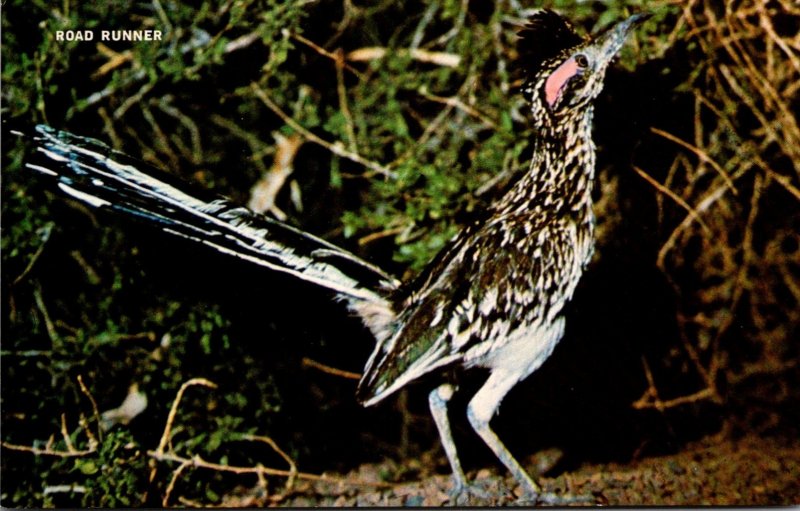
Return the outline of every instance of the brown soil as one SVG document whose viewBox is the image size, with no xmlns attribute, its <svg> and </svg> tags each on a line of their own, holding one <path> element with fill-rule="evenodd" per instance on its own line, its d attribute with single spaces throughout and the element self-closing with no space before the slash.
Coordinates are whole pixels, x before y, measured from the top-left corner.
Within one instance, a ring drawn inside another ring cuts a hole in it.
<svg viewBox="0 0 800 511">
<path fill-rule="evenodd" d="M 711 437 L 687 445 L 681 452 L 670 455 L 637 459 L 624 463 L 586 464 L 573 471 L 540 476 L 539 480 L 545 491 L 561 495 L 572 494 L 590 498 L 588 505 L 622 506 L 669 505 L 691 506 L 704 505 L 791 505 L 800 503 L 800 440 L 767 438 L 752 435 L 736 440 Z M 363 465 L 357 470 L 342 476 L 348 483 L 297 481 L 291 490 L 282 494 L 257 497 L 251 494 L 232 497 L 224 505 L 245 506 L 275 505 L 296 507 L 317 506 L 438 506 L 449 504 L 450 478 L 446 475 L 425 475 L 424 467 L 436 465 L 435 460 L 412 460 L 401 465 L 391 462 Z M 516 488 L 510 477 L 493 468 L 467 474 L 486 494 L 486 498 L 474 498 L 466 504 L 485 506 L 519 504 L 518 497 L 508 489 Z M 529 457 L 525 462 L 527 469 L 534 473 L 543 466 L 551 465 L 558 452 L 554 451 Z M 393 477 L 409 480 L 381 487 L 380 485 Z M 353 485 L 355 480 L 373 484 Z"/>
</svg>

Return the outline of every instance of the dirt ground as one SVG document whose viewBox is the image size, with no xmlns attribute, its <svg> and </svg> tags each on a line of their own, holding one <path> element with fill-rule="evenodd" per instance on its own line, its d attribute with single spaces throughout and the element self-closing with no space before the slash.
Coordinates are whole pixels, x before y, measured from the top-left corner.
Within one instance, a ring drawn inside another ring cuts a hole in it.
<svg viewBox="0 0 800 511">
<path fill-rule="evenodd" d="M 541 453 L 524 460 L 526 467 L 531 473 L 544 472 L 539 481 L 545 491 L 561 495 L 566 493 L 583 497 L 576 505 L 629 506 L 660 505 L 698 506 L 703 505 L 800 505 L 800 439 L 765 438 L 751 435 L 735 440 L 711 437 L 686 445 L 683 451 L 672 455 L 639 459 L 624 463 L 586 464 L 573 471 L 551 474 L 546 471 L 559 455 L 557 451 Z M 230 496 L 225 506 L 261 506 L 265 505 L 298 507 L 317 506 L 440 506 L 450 504 L 448 492 L 451 483 L 448 475 L 425 476 L 422 467 L 431 466 L 430 460 L 405 460 L 402 466 L 392 462 L 363 465 L 349 474 L 326 475 L 346 479 L 347 483 L 297 480 L 290 491 L 279 491 L 275 494 L 258 496 L 244 490 L 239 496 Z M 519 505 L 518 496 L 508 490 L 516 488 L 512 480 L 497 468 L 485 468 L 467 475 L 486 493 L 486 498 L 473 498 L 467 505 L 488 506 Z M 408 482 L 385 484 L 388 474 L 401 474 Z M 356 480 L 364 483 L 358 486 L 351 483 Z"/>
</svg>

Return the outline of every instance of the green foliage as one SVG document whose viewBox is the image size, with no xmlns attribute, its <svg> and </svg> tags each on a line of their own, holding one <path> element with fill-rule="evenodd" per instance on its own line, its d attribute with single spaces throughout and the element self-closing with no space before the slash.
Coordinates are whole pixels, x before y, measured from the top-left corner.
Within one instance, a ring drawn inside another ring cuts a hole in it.
<svg viewBox="0 0 800 511">
<path fill-rule="evenodd" d="M 141 489 L 145 481 L 147 461 L 132 435 L 130 431 L 120 428 L 106 434 L 96 457 L 79 458 L 74 460 L 73 474 L 79 473 L 86 477 L 80 482 L 87 490 L 81 504 L 86 507 L 130 507 L 141 503 Z"/>
</svg>

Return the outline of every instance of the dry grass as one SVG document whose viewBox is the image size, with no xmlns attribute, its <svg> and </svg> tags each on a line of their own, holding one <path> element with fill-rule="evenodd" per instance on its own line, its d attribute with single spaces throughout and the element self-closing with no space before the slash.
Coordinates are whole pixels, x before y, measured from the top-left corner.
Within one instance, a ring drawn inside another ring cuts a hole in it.
<svg viewBox="0 0 800 511">
<path fill-rule="evenodd" d="M 692 373 L 698 375 L 705 386 L 690 394 L 662 401 L 650 376 L 650 387 L 635 406 L 661 409 L 701 399 L 721 400 L 720 382 L 737 384 L 757 374 L 779 375 L 796 364 L 792 346 L 800 317 L 800 131 L 795 113 L 800 79 L 800 9 L 795 2 L 758 0 L 731 1 L 695 0 L 685 3 L 670 40 L 680 39 L 702 57 L 688 85 L 694 100 L 694 124 L 690 141 L 654 127 L 652 131 L 680 148 L 663 183 L 649 181 L 659 190 L 658 201 L 660 221 L 672 229 L 658 253 L 657 263 L 673 287 L 678 298 L 678 324 L 684 353 L 675 355 L 689 360 Z M 674 215 L 678 204 L 683 218 Z"/>
</svg>

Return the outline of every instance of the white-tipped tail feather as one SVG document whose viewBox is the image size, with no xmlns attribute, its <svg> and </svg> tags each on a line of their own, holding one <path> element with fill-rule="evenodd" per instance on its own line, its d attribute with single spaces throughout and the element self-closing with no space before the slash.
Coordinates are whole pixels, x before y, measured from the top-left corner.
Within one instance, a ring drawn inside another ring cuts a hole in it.
<svg viewBox="0 0 800 511">
<path fill-rule="evenodd" d="M 217 197 L 205 201 L 170 176 L 114 150 L 96 140 L 75 135 L 40 125 L 34 138 L 39 156 L 35 163 L 28 163 L 27 167 L 54 181 L 62 192 L 92 207 L 109 209 L 145 220 L 158 226 L 165 232 L 196 241 L 224 253 L 332 290 L 356 312 L 379 341 L 388 335 L 387 329 L 395 316 L 388 297 L 400 283 L 375 266 L 340 248 L 312 235 Z"/>
</svg>

